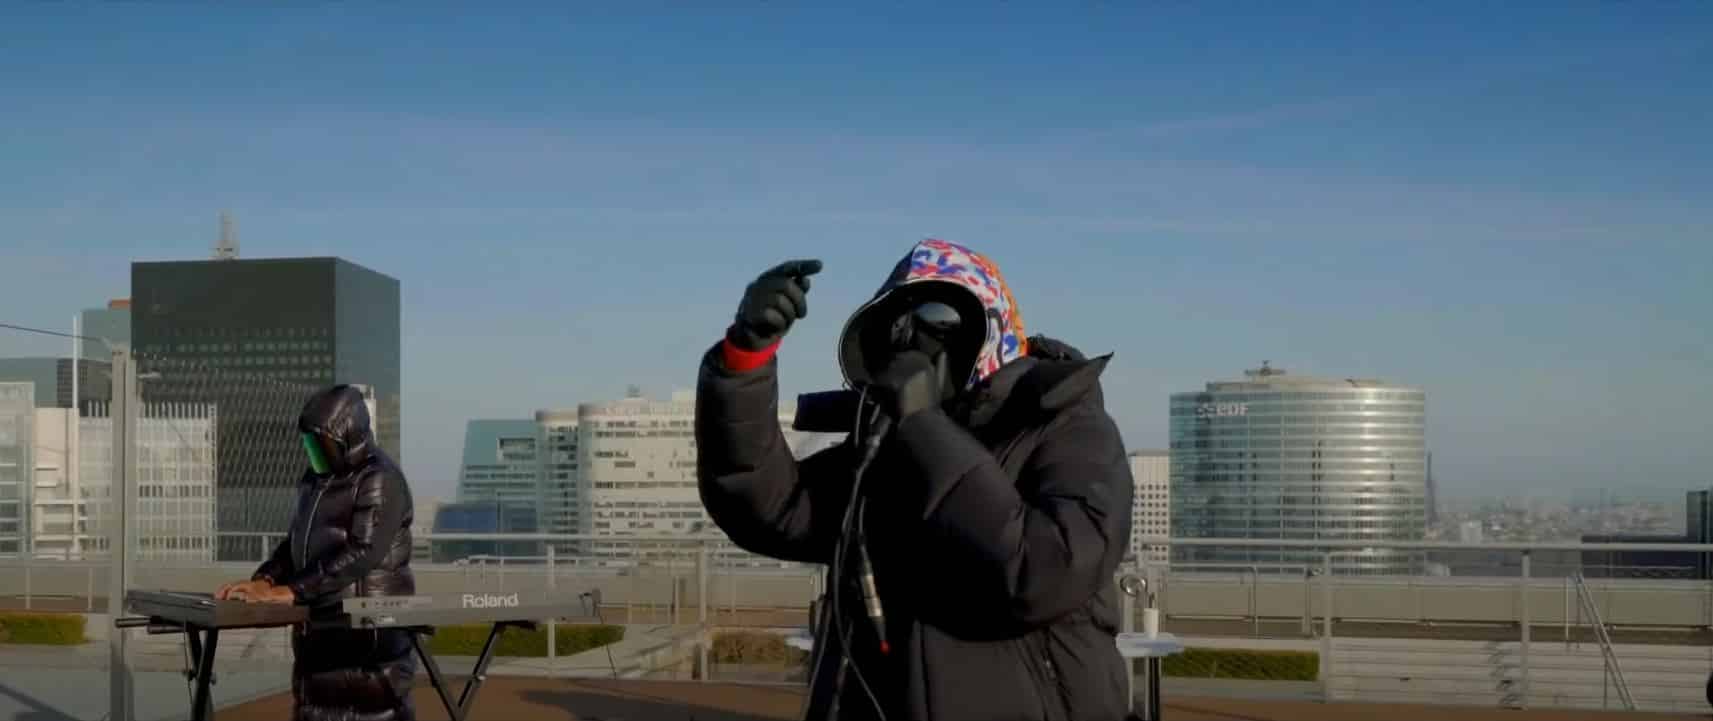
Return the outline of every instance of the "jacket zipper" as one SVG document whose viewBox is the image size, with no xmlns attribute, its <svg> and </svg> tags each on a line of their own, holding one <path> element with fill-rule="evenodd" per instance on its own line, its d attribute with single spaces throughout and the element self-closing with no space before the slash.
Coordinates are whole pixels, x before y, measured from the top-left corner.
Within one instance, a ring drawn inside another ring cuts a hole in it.
<svg viewBox="0 0 1713 721">
<path fill-rule="evenodd" d="M 320 501 L 326 490 L 325 483 L 317 482 L 317 492 L 302 529 L 298 567 L 299 571 L 307 570 L 307 549 L 309 528 L 313 526 Z"/>
</svg>

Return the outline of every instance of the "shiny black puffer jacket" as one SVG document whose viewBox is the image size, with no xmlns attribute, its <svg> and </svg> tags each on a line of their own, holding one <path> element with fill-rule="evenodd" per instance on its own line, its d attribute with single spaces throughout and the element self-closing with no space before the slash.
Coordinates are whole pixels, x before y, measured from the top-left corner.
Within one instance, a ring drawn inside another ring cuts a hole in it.
<svg viewBox="0 0 1713 721">
<path fill-rule="evenodd" d="M 291 588 L 299 603 L 310 606 L 314 615 L 335 612 L 341 599 L 357 596 L 412 595 L 416 589 L 411 568 L 413 501 L 403 472 L 376 444 L 361 392 L 351 386 L 338 386 L 316 395 L 307 404 L 299 420 L 299 429 L 333 440 L 340 452 L 330 458 L 330 474 L 304 473 L 288 534 L 254 575 Z M 300 630 L 294 639 L 294 719 L 301 721 L 407 721 L 414 716 L 408 696 L 416 666 L 409 632 L 396 630 Z"/>
</svg>

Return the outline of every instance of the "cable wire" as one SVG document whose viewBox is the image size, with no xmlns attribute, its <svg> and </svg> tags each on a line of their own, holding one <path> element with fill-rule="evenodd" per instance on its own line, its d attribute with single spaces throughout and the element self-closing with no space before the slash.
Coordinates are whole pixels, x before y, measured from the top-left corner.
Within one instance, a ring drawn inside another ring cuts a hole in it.
<svg viewBox="0 0 1713 721">
<path fill-rule="evenodd" d="M 837 632 L 842 662 L 849 667 L 872 704 L 881 721 L 885 721 L 885 710 L 863 673 L 851 650 L 851 641 L 855 626 L 845 616 L 840 593 L 845 582 L 844 576 L 845 558 L 849 551 L 851 533 L 857 507 L 861 502 L 861 486 L 871 459 L 865 459 L 858 467 L 854 469 L 851 494 L 846 506 L 833 556 L 832 613 L 833 630 Z M 857 422 L 853 434 L 853 446 L 858 449 L 862 448 L 860 429 L 865 426 L 861 423 L 863 409 L 866 404 L 867 391 L 865 387 L 857 405 Z M 881 411 L 877 408 L 871 417 L 871 421 Z"/>
<path fill-rule="evenodd" d="M 6 329 L 58 337 L 69 339 L 99 341 L 105 343 L 110 341 L 105 338 L 80 335 L 13 324 L 0 321 L 0 329 Z"/>
</svg>

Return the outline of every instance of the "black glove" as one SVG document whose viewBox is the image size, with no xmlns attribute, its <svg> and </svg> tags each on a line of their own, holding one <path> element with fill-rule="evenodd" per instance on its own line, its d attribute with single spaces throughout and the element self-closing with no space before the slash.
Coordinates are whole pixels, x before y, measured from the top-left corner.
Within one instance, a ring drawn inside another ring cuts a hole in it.
<svg viewBox="0 0 1713 721">
<path fill-rule="evenodd" d="M 913 414 L 939 406 L 944 399 L 944 389 L 951 387 L 948 364 L 944 353 L 931 357 L 920 351 L 911 350 L 902 352 L 894 356 L 883 371 L 875 379 L 870 388 L 882 410 L 896 422 L 901 422 Z"/>
<path fill-rule="evenodd" d="M 742 350 L 758 351 L 774 344 L 787 333 L 793 323 L 807 316 L 806 294 L 810 287 L 810 276 L 820 272 L 823 264 L 818 260 L 795 260 L 785 262 L 762 274 L 747 287 L 737 312 L 735 323 L 728 338 Z"/>
</svg>

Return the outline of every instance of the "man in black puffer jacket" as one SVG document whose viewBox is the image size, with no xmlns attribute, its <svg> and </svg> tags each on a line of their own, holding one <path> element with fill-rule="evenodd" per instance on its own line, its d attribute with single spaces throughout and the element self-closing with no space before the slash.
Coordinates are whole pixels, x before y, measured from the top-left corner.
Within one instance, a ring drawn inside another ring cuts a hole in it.
<svg viewBox="0 0 1713 721">
<path fill-rule="evenodd" d="M 303 477 L 289 533 L 248 581 L 229 584 L 219 590 L 217 597 L 310 606 L 312 615 L 336 612 L 342 599 L 358 596 L 412 595 L 416 587 L 409 563 L 412 551 L 412 497 L 403 472 L 376 444 L 362 392 L 352 386 L 337 386 L 316 395 L 306 405 L 297 424 L 311 465 Z M 295 721 L 411 721 L 415 714 L 409 695 L 416 667 L 410 631 L 401 630 L 307 630 L 294 629 L 293 700 Z"/>
<path fill-rule="evenodd" d="M 1118 607 L 1113 577 L 1130 537 L 1131 476 L 1119 431 L 1104 409 L 1098 378 L 1108 358 L 1086 359 L 1063 343 L 1025 337 L 1014 299 L 991 262 L 962 246 L 930 239 L 914 247 L 875 296 L 852 316 L 840 341 L 840 361 L 848 383 L 868 394 L 894 429 L 853 491 L 853 476 L 868 444 L 861 438 L 795 461 L 778 425 L 776 347 L 793 322 L 805 316 L 808 277 L 820 269 L 819 261 L 790 261 L 752 282 L 725 341 L 705 355 L 700 371 L 695 427 L 702 498 L 712 518 L 737 545 L 762 555 L 832 566 L 830 610 L 819 620 L 808 714 L 812 720 L 971 721 L 1118 721 L 1126 716 L 1126 670 L 1116 646 Z M 871 567 L 883 619 L 873 621 L 863 602 L 863 566 Z"/>
</svg>

